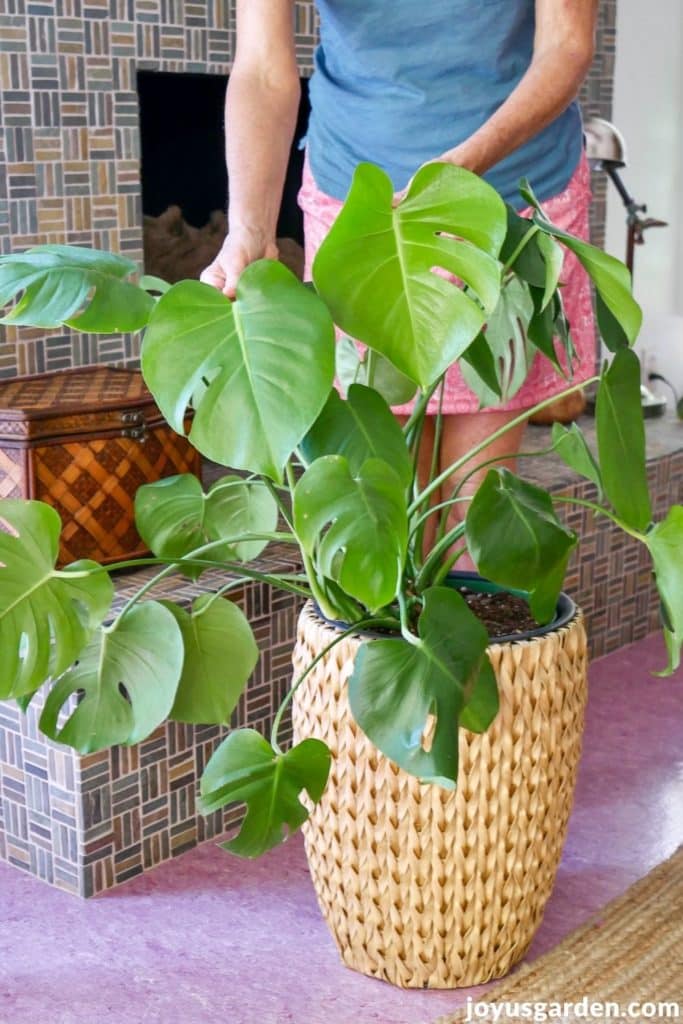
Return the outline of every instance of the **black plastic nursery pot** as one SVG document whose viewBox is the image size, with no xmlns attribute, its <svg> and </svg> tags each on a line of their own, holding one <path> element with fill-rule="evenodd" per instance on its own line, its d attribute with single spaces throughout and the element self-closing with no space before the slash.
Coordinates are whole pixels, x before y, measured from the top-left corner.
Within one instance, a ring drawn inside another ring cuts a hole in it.
<svg viewBox="0 0 683 1024">
<path fill-rule="evenodd" d="M 498 635 L 491 642 L 500 643 L 528 640 L 548 633 L 566 626 L 574 617 L 577 613 L 577 607 L 574 601 L 565 593 L 561 592 L 558 599 L 555 616 L 549 623 L 537 626 L 533 629 L 512 634 Z M 496 593 L 507 592 L 524 599 L 528 598 L 527 592 L 512 588 L 506 588 L 482 577 L 475 572 L 461 570 L 450 572 L 446 580 L 447 585 L 456 588 L 463 586 L 475 593 Z"/>
<path fill-rule="evenodd" d="M 533 629 L 507 634 L 498 635 L 490 641 L 496 644 L 528 640 L 547 634 L 568 625 L 577 614 L 578 609 L 574 601 L 565 593 L 561 592 L 558 599 L 555 616 L 549 623 L 535 626 Z M 445 585 L 457 589 L 464 586 L 471 592 L 492 594 L 506 592 L 526 600 L 528 596 L 527 592 L 517 589 L 504 587 L 489 580 L 472 571 L 461 570 L 449 572 Z M 323 615 L 318 606 L 314 603 L 315 611 L 319 618 L 336 630 L 342 631 L 348 629 L 348 624 L 340 620 L 330 620 Z M 369 630 L 359 630 L 357 636 L 366 637 L 385 635 Z"/>
</svg>

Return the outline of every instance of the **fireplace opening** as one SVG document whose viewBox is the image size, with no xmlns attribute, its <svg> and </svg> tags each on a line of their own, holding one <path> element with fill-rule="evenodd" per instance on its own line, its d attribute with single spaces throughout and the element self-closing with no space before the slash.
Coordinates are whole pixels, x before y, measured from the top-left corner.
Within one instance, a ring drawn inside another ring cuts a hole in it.
<svg viewBox="0 0 683 1024">
<path fill-rule="evenodd" d="M 141 143 L 141 168 L 145 273 L 156 275 L 172 283 L 185 278 L 196 278 L 217 253 L 226 233 L 226 196 L 229 205 L 228 184 L 225 163 L 224 103 L 228 76 L 205 74 L 141 71 L 137 73 Z M 303 171 L 303 153 L 299 148 L 299 141 L 305 134 L 309 114 L 308 81 L 302 78 L 302 93 L 296 129 L 287 172 L 277 231 L 281 259 L 301 277 L 303 270 L 303 218 L 296 201 Z"/>
</svg>

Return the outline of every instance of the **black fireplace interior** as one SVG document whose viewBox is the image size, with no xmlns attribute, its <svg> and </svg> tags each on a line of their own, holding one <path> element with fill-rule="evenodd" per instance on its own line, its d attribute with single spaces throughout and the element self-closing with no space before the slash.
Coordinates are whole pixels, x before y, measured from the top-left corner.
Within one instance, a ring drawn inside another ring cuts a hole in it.
<svg viewBox="0 0 683 1024">
<path fill-rule="evenodd" d="M 157 218 L 173 204 L 180 207 L 187 223 L 199 228 L 208 223 L 212 211 L 226 209 L 227 185 L 224 151 L 224 104 L 227 76 L 141 71 L 137 75 L 140 114 L 143 214 Z M 296 199 L 302 176 L 303 153 L 298 147 L 299 141 L 305 134 L 309 110 L 307 80 L 302 79 L 302 94 L 297 125 L 287 174 L 278 226 L 278 236 L 291 238 L 303 243 L 303 221 Z"/>
</svg>

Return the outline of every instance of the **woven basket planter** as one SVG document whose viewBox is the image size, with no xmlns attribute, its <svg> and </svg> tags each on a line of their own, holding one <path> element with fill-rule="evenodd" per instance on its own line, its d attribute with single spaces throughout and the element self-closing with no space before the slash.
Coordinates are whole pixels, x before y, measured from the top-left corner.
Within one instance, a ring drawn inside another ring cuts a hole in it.
<svg viewBox="0 0 683 1024">
<path fill-rule="evenodd" d="M 586 636 L 579 612 L 567 626 L 531 640 L 491 645 L 488 652 L 498 679 L 501 698 L 500 714 L 484 736 L 460 731 L 460 769 L 456 792 L 420 783 L 381 755 L 355 724 L 348 706 L 346 687 L 360 639 L 351 636 L 337 644 L 296 691 L 293 707 L 295 737 L 315 736 L 327 742 L 333 757 L 327 790 L 304 827 L 307 856 L 318 900 L 345 963 L 351 968 L 403 987 L 453 988 L 475 985 L 504 975 L 523 957 L 541 920 L 561 856 L 571 806 L 581 746 L 586 693 Z M 301 612 L 294 664 L 296 675 L 336 636 L 334 627 L 320 619 L 309 602 Z"/>
</svg>

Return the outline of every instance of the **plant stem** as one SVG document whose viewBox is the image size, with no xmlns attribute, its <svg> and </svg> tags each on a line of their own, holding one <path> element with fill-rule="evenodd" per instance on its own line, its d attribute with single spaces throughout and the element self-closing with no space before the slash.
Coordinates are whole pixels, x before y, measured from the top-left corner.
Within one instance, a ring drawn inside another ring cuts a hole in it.
<svg viewBox="0 0 683 1024">
<path fill-rule="evenodd" d="M 339 617 L 339 609 L 330 602 L 327 594 L 320 584 L 313 559 L 309 556 L 292 526 L 293 536 L 298 544 L 312 596 L 325 617 L 334 620 Z M 296 486 L 296 481 L 291 459 L 288 459 L 285 468 L 287 482 L 293 502 L 293 493 Z"/>
<path fill-rule="evenodd" d="M 474 474 L 490 465 L 501 462 L 536 456 L 544 456 L 552 453 L 557 445 L 553 444 L 549 448 L 541 449 L 537 451 L 517 452 L 507 453 L 487 459 L 470 469 L 454 487 L 452 493 L 452 497 L 441 503 L 441 507 L 449 508 L 451 503 L 466 500 L 458 496 L 463 486 Z M 443 512 L 439 532 L 439 539 L 443 536 L 447 523 L 447 515 Z"/>
<path fill-rule="evenodd" d="M 427 483 L 431 482 L 437 474 L 441 440 L 443 429 L 443 406 L 445 377 L 441 377 L 438 409 L 434 429 L 434 434 L 428 479 Z M 419 568 L 423 563 L 424 533 L 426 517 L 419 516 L 413 545 L 414 551 L 413 564 Z M 419 461 L 421 437 L 416 447 L 416 468 L 419 469 Z M 415 497 L 419 497 L 419 476 L 417 476 L 418 490 Z M 425 501 L 428 512 L 429 502 L 429 497 Z"/>
<path fill-rule="evenodd" d="M 432 581 L 432 586 L 439 586 L 445 579 L 453 566 L 461 556 L 467 553 L 467 547 L 463 546 L 451 554 L 435 575 Z"/>
<path fill-rule="evenodd" d="M 430 575 L 434 569 L 438 569 L 440 560 L 443 554 L 448 551 L 452 544 L 463 536 L 465 529 L 465 522 L 461 521 L 454 527 L 446 533 L 434 547 L 427 558 L 415 581 L 415 586 L 418 591 L 423 591 L 426 587 L 430 585 Z"/>
<path fill-rule="evenodd" d="M 416 401 L 413 410 L 408 419 L 402 428 L 406 437 L 407 442 L 410 443 L 410 437 L 415 426 L 422 418 L 432 396 L 440 385 L 443 375 L 440 376 L 435 382 L 422 392 Z"/>
<path fill-rule="evenodd" d="M 411 632 L 407 607 L 404 593 L 400 590 L 397 596 L 400 611 L 401 629 L 401 634 L 404 640 L 413 646 L 422 646 L 422 641 Z"/>
<path fill-rule="evenodd" d="M 454 504 L 471 500 L 469 497 L 452 497 L 430 507 L 426 512 L 422 513 L 413 525 L 409 538 L 414 534 L 420 524 L 426 520 L 432 515 L 442 511 L 445 508 L 449 508 Z"/>
<path fill-rule="evenodd" d="M 155 586 L 165 578 L 177 570 L 175 563 L 167 566 L 139 589 L 126 603 L 116 617 L 115 622 L 120 622 L 125 616 L 140 599 Z"/>
<path fill-rule="evenodd" d="M 494 464 L 506 459 L 531 457 L 551 454 L 555 449 L 555 444 L 550 447 L 536 451 L 520 452 L 497 456 L 486 460 L 471 469 L 458 483 L 453 490 L 451 498 L 446 500 L 431 508 L 419 518 L 423 519 L 438 510 L 442 511 L 441 521 L 436 542 L 428 560 L 432 570 L 435 565 L 436 559 L 431 557 L 438 551 L 439 556 L 450 546 L 445 543 L 447 520 L 447 512 L 454 504 L 471 501 L 471 496 L 460 496 L 460 492 L 464 484 L 473 474 L 489 465 Z M 454 562 L 462 554 L 468 549 L 464 548 L 457 553 L 455 559 L 448 558 L 445 571 L 439 569 L 430 584 L 435 586 L 438 580 L 442 580 Z M 427 571 L 427 559 L 418 578 L 421 589 L 429 582 L 425 575 Z"/>
<path fill-rule="evenodd" d="M 513 266 L 522 251 L 534 235 L 538 233 L 540 229 L 538 225 L 532 223 L 532 225 L 522 238 L 516 248 L 503 266 L 502 271 L 503 275 Z"/>
<path fill-rule="evenodd" d="M 191 560 L 183 558 L 173 561 L 143 585 L 126 603 L 117 616 L 117 621 L 124 617 L 127 613 L 144 595 L 165 578 Z M 246 569 L 242 566 L 227 562 L 217 564 L 227 572 L 240 572 L 247 578 L 269 583 L 277 580 L 277 576 Z M 242 540 L 255 540 L 264 539 L 268 536 L 274 538 L 278 535 L 252 534 L 245 535 L 243 534 L 234 538 L 225 538 L 202 545 L 189 554 L 195 555 L 227 543 L 231 543 Z M 281 589 L 292 589 L 283 585 Z M 298 592 L 299 588 L 294 591 Z"/>
<path fill-rule="evenodd" d="M 261 581 L 269 585 L 306 598 L 312 597 L 310 588 L 306 585 L 308 579 L 300 574 L 290 573 L 292 574 L 270 574 Z M 230 581 L 211 594 L 210 598 L 202 610 L 202 614 L 212 604 L 214 600 L 227 592 L 253 580 L 253 575 L 243 575 Z M 289 580 L 296 581 L 290 584 Z"/>
<path fill-rule="evenodd" d="M 366 382 L 368 386 L 374 388 L 374 379 L 376 360 L 376 354 L 372 348 L 368 348 L 366 354 Z"/>
<path fill-rule="evenodd" d="M 249 581 L 249 577 L 237 577 L 237 578 L 227 583 L 211 594 L 210 598 L 203 607 L 199 614 L 203 614 L 208 611 L 215 601 L 226 593 Z"/>
<path fill-rule="evenodd" d="M 263 482 L 270 492 L 275 501 L 281 516 L 291 533 L 294 534 L 294 532 L 289 511 L 286 507 L 279 494 L 276 485 L 270 480 L 266 478 Z M 288 487 L 286 489 L 287 493 L 291 493 Z"/>
<path fill-rule="evenodd" d="M 342 632 L 323 649 L 311 662 L 293 684 L 281 703 L 276 714 L 272 725 L 270 742 L 275 752 L 279 755 L 283 753 L 278 743 L 278 734 L 283 716 L 296 691 L 319 662 L 340 642 L 360 630 L 377 623 L 374 619 L 366 619 L 357 623 Z"/>
<path fill-rule="evenodd" d="M 559 495 L 550 495 L 551 499 L 554 503 L 565 503 L 585 507 L 591 509 L 595 514 L 604 516 L 610 520 L 627 534 L 642 542 L 646 542 L 645 535 L 631 528 L 606 508 L 588 500 Z"/>
<path fill-rule="evenodd" d="M 496 440 L 515 427 L 526 422 L 532 415 L 559 400 L 591 384 L 599 381 L 600 377 L 596 375 L 587 380 L 545 400 L 526 410 L 473 447 L 468 453 L 456 460 L 428 485 L 421 494 L 418 501 L 412 503 L 408 510 L 408 516 L 413 515 L 426 496 L 434 492 L 458 469 L 486 448 L 491 442 Z"/>
<path fill-rule="evenodd" d="M 91 568 L 74 572 L 68 569 L 54 570 L 53 577 L 73 580 L 85 578 L 101 572 L 109 573 L 126 569 L 133 569 L 156 565 L 162 565 L 179 567 L 183 565 L 202 566 L 208 568 L 227 569 L 232 563 L 210 559 L 200 559 L 192 556 L 220 545 L 252 540 L 266 540 L 279 543 L 296 544 L 296 538 L 288 533 L 276 532 L 256 534 L 242 534 L 233 538 L 223 538 L 213 541 L 195 549 L 184 556 L 173 559 L 154 556 L 139 558 L 129 559 L 107 565 L 94 564 Z"/>
</svg>

